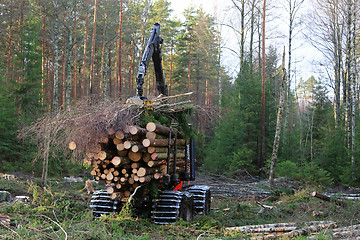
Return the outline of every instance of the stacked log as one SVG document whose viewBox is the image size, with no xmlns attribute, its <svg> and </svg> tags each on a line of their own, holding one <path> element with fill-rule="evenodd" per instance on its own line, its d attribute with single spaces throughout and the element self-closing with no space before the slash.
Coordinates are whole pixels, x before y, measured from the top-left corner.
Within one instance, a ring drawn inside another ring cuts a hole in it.
<svg viewBox="0 0 360 240">
<path fill-rule="evenodd" d="M 301 224 L 292 222 L 288 223 L 279 223 L 271 224 L 255 225 L 236 227 L 229 227 L 225 229 L 228 231 L 236 231 L 244 234 L 248 236 L 252 239 L 277 239 L 282 238 L 286 239 L 295 238 L 299 236 L 307 235 L 316 234 L 325 229 L 332 228 L 336 227 L 336 222 L 330 221 L 313 221 L 307 222 Z"/>
<path fill-rule="evenodd" d="M 183 134 L 174 129 L 151 122 L 149 122 L 144 129 L 139 126 L 129 126 L 123 129 L 109 129 L 106 136 L 99 140 L 97 144 L 88 147 L 84 161 L 93 167 L 91 174 L 98 180 L 105 180 L 108 187 L 107 191 L 112 199 L 117 198 L 127 198 L 136 188 L 153 180 L 159 182 L 167 173 L 167 160 L 170 156 L 169 166 L 171 171 L 176 170 L 176 174 L 182 174 L 185 170 L 185 155 L 186 142 L 183 138 Z M 71 142 L 68 147 L 73 151 L 76 147 L 76 142 Z M 176 153 L 176 166 L 174 166 L 173 156 L 174 157 L 173 151 Z M 168 155 L 169 143 L 171 144 L 171 153 Z"/>
<path fill-rule="evenodd" d="M 333 229 L 333 237 L 336 239 L 358 239 L 358 238 L 360 235 L 360 225 L 353 225 L 349 226 L 340 228 Z"/>
</svg>

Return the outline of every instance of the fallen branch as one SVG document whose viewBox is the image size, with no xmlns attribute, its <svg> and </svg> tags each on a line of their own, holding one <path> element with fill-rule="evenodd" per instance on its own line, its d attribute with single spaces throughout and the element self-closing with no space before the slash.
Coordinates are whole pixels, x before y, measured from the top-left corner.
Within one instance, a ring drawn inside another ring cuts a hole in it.
<svg viewBox="0 0 360 240">
<path fill-rule="evenodd" d="M 15 234 L 21 239 L 21 236 L 15 231 L 2 222 L 0 220 L 0 224 L 10 231 Z"/>
<path fill-rule="evenodd" d="M 37 216 L 43 217 L 49 220 L 55 224 L 64 232 L 65 236 L 65 240 L 67 240 L 68 236 L 66 231 L 61 227 L 61 225 L 50 218 L 44 215 L 34 215 Z"/>
<path fill-rule="evenodd" d="M 43 231 L 36 228 L 30 226 L 26 226 L 26 229 L 34 230 L 41 233 L 42 234 L 43 234 L 49 239 L 53 240 L 55 238 L 52 238 L 52 236 L 48 234 Z"/>
</svg>

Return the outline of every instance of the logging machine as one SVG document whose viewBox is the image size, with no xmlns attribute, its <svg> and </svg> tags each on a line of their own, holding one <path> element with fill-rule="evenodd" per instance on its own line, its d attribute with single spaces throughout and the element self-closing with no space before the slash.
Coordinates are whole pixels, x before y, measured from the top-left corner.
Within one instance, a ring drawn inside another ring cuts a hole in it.
<svg viewBox="0 0 360 240">
<path fill-rule="evenodd" d="M 99 218 L 101 214 L 107 214 L 119 211 L 126 200 L 127 201 L 132 200 L 136 210 L 144 211 L 144 209 L 149 209 L 153 222 L 157 224 L 166 224 L 176 222 L 181 218 L 187 221 L 191 219 L 194 214 L 208 214 L 210 210 L 210 187 L 201 185 L 190 185 L 189 181 L 195 180 L 194 157 L 194 143 L 193 139 L 185 140 L 176 128 L 169 128 L 166 138 L 168 139 L 167 147 L 166 170 L 161 179 L 157 179 L 153 178 L 148 182 L 137 187 L 128 198 L 118 198 L 112 199 L 107 191 L 98 191 L 94 193 L 91 202 L 91 207 L 95 218 Z M 168 96 L 168 91 L 164 79 L 161 55 L 161 47 L 163 40 L 160 36 L 160 24 L 155 23 L 150 35 L 141 60 L 137 77 L 137 96 L 128 99 L 126 103 L 131 103 L 139 105 L 147 109 L 152 109 L 152 103 L 147 98 L 143 96 L 143 88 L 144 80 L 149 64 L 152 58 L 155 71 L 157 88 L 159 93 Z M 177 157 L 178 152 L 178 148 L 185 152 L 184 156 Z"/>
</svg>

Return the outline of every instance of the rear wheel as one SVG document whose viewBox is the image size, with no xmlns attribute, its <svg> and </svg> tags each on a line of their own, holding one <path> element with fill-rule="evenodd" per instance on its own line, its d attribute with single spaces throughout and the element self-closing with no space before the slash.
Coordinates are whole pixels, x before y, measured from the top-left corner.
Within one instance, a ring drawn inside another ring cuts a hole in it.
<svg viewBox="0 0 360 240">
<path fill-rule="evenodd" d="M 164 224 L 175 223 L 181 218 L 186 221 L 190 221 L 193 216 L 193 199 L 192 195 L 188 192 L 172 191 L 162 191 L 157 198 L 153 200 L 152 220 L 157 224 Z"/>
<path fill-rule="evenodd" d="M 194 200 L 194 209 L 196 214 L 206 214 L 206 215 L 210 213 L 211 197 L 210 188 L 209 186 L 199 185 L 195 185 L 188 188 L 187 191 L 193 194 Z"/>
</svg>

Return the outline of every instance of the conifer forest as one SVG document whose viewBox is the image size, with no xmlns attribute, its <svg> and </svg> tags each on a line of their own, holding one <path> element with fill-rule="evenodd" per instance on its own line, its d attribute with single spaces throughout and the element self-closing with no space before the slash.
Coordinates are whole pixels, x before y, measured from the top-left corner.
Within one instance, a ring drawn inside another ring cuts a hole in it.
<svg viewBox="0 0 360 240">
<path fill-rule="evenodd" d="M 262 12 L 262 0 L 239 1 L 232 0 L 230 5 L 231 21 L 226 21 L 207 13 L 200 7 L 189 6 L 183 13 L 183 19 L 172 17 L 171 3 L 165 0 L 149 1 L 112 0 L 90 1 L 64 0 L 41 1 L 19 0 L 2 0 L 0 6 L 0 54 L 1 85 L 0 89 L 1 107 L 0 123 L 1 129 L 1 171 L 25 171 L 39 174 L 42 167 L 41 157 L 36 161 L 36 146 L 29 141 L 19 141 L 18 135 L 22 128 L 49 112 L 55 113 L 75 105 L 84 98 L 95 95 L 103 99 L 124 101 L 129 97 L 136 95 L 136 76 L 143 49 L 152 26 L 156 21 L 161 24 L 163 68 L 169 96 L 191 92 L 191 103 L 202 109 L 202 113 L 194 112 L 191 121 L 196 130 L 197 154 L 198 165 L 204 170 L 219 174 L 235 175 L 244 170 L 252 175 L 263 177 L 285 176 L 312 181 L 358 185 L 360 177 L 357 173 L 360 167 L 359 137 L 357 123 L 359 106 L 358 60 L 359 54 L 358 1 L 315 1 L 305 15 L 299 11 L 306 6 L 302 0 L 285 0 L 279 5 L 273 1 L 267 2 L 268 18 Z M 316 65 L 321 73 L 305 79 L 296 74 L 295 61 L 292 57 L 292 44 L 300 36 L 321 52 L 323 61 L 310 63 Z M 263 20 L 270 27 L 264 31 L 266 39 L 271 39 L 271 21 L 279 7 L 285 13 L 281 16 L 286 25 L 285 38 L 286 48 L 269 43 L 263 48 Z M 236 71 L 231 73 L 225 65 L 227 47 L 221 29 L 231 28 L 239 46 L 231 46 L 236 58 Z M 73 162 L 58 156 L 49 158 L 49 174 L 69 173 Z M 157 96 L 154 70 L 150 66 L 144 85 L 144 96 Z M 265 53 L 263 60 L 262 49 Z"/>
<path fill-rule="evenodd" d="M 324 239 L 360 236 L 357 225 L 360 221 L 360 74 L 360 0 L 242 0 L 208 1 L 215 4 L 213 11 L 193 2 L 180 13 L 174 0 L 0 0 L 0 239 L 239 239 L 259 236 L 263 239 L 278 237 L 285 239 L 322 233 Z M 210 184 L 212 197 L 206 194 L 208 205 L 200 215 L 195 217 L 178 212 L 176 224 L 163 226 L 153 225 L 146 212 L 135 213 L 130 202 L 138 188 L 145 186 L 147 196 L 159 194 L 170 178 L 189 182 L 188 172 L 197 173 L 195 184 Z M 101 216 L 97 222 L 88 207 L 93 190 L 101 188 L 99 182 L 105 182 L 110 199 L 124 199 L 120 214 Z M 161 45 L 162 68 L 167 90 L 159 88 L 159 65 L 154 56 L 148 65 L 140 95 L 138 75 L 144 64 L 142 57 L 155 23 L 160 23 L 160 37 L 150 45 L 157 51 Z M 30 201 L 23 204 L 8 199 L 19 195 Z M 265 229 L 283 228 L 278 234 Z M 142 96 L 140 107 L 129 100 L 139 100 Z"/>
</svg>

